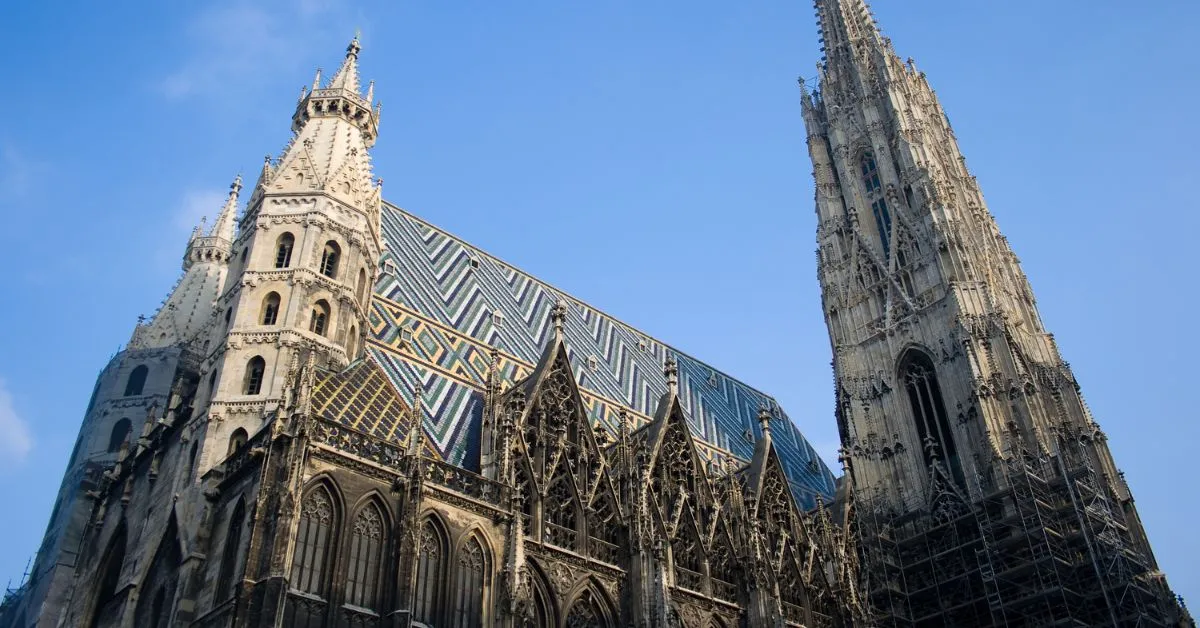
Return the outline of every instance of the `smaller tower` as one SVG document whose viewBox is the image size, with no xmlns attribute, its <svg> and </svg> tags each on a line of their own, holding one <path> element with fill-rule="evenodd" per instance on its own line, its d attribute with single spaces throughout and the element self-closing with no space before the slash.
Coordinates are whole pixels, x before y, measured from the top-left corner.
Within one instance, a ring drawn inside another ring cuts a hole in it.
<svg viewBox="0 0 1200 628">
<path fill-rule="evenodd" d="M 217 322 L 215 304 L 226 277 L 232 248 L 241 180 L 237 177 L 214 224 L 206 232 L 203 220 L 192 232 L 182 259 L 182 275 L 152 319 L 138 322 L 127 346 L 116 354 L 98 376 L 31 576 L 29 608 L 62 609 L 72 581 L 75 553 L 87 524 L 93 502 L 84 495 L 95 476 L 135 449 L 138 436 L 146 431 L 146 424 L 167 417 L 180 422 L 189 419 L 202 357 L 206 351 L 210 328 Z M 58 618 L 42 615 L 38 626 L 54 626 Z"/>
<path fill-rule="evenodd" d="M 240 223 L 240 231 L 232 247 L 233 263 L 219 303 L 221 323 L 213 329 L 204 363 L 198 407 L 206 410 L 206 434 L 198 470 L 202 473 L 225 456 L 229 439 L 255 433 L 278 406 L 288 366 L 299 354 L 311 352 L 318 366 L 341 368 L 359 356 L 367 327 L 367 309 L 381 251 L 380 220 L 381 188 L 372 175 L 369 150 L 377 138 L 379 106 L 372 104 L 373 90 L 361 95 L 358 65 L 360 45 L 356 37 L 348 46 L 344 60 L 334 76 L 323 85 L 319 69 L 310 89 L 304 89 L 291 121 L 293 136 L 278 160 L 267 159 Z"/>
</svg>

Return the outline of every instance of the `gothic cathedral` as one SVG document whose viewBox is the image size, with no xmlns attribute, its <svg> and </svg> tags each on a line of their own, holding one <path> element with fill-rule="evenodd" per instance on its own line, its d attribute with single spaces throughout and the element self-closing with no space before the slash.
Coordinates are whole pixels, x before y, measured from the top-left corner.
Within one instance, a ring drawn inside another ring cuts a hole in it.
<svg viewBox="0 0 1200 628">
<path fill-rule="evenodd" d="M 861 0 L 815 0 L 825 54 L 815 90 L 802 85 L 802 109 L 816 181 L 818 272 L 833 351 L 843 474 L 836 478 L 772 397 L 560 291 L 384 200 L 370 158 L 382 117 L 372 84 L 361 85 L 357 38 L 330 79 L 317 75 L 296 104 L 288 146 L 266 160 L 245 200 L 238 177 L 212 227 L 196 227 L 184 250 L 182 276 L 154 317 L 138 322 L 128 343 L 100 373 L 29 581 L 0 602 L 0 628 L 88 627 L 669 628 L 912 626 L 1193 626 L 1156 565 L 1127 487 L 1051 338 L 1041 325 L 1028 282 L 990 215 L 925 75 L 898 59 Z"/>
</svg>

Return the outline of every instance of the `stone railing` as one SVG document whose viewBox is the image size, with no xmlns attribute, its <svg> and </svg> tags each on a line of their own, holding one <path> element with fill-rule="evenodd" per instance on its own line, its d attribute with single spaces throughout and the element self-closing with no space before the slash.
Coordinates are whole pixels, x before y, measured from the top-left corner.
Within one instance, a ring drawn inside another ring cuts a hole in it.
<svg viewBox="0 0 1200 628">
<path fill-rule="evenodd" d="M 735 585 L 717 578 L 711 578 L 712 592 L 714 597 L 727 601 L 737 602 L 737 589 Z"/>
<path fill-rule="evenodd" d="M 619 546 L 594 537 L 589 537 L 589 555 L 597 560 L 613 565 L 619 565 Z"/>
<path fill-rule="evenodd" d="M 490 480 L 470 471 L 442 461 L 427 459 L 422 459 L 423 471 L 422 477 L 427 481 L 446 489 L 486 503 L 498 506 L 507 505 L 508 487 L 500 483 Z"/>
<path fill-rule="evenodd" d="M 794 623 L 804 625 L 805 618 L 804 609 L 799 606 L 786 602 L 781 602 L 782 611 L 785 618 L 789 623 Z"/>
<path fill-rule="evenodd" d="M 381 465 L 390 468 L 399 469 L 401 461 L 406 458 L 406 453 L 400 446 L 323 419 L 316 419 L 310 437 L 314 442 L 330 446 L 338 450 Z"/>
<path fill-rule="evenodd" d="M 703 578 L 702 574 L 677 566 L 675 567 L 676 578 L 676 585 L 689 590 L 697 592 L 703 592 Z"/>
<path fill-rule="evenodd" d="M 578 531 L 552 523 L 549 521 L 544 521 L 543 536 L 544 541 L 556 546 L 573 551 L 577 551 L 578 537 Z"/>
</svg>

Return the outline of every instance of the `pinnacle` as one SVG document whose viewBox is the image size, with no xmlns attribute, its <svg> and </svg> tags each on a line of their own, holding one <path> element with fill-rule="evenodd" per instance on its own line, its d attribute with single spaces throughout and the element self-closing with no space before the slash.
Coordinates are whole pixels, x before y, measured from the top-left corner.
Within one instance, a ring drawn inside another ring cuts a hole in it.
<svg viewBox="0 0 1200 628">
<path fill-rule="evenodd" d="M 239 173 L 230 186 L 230 190 L 225 204 L 215 222 L 210 235 L 232 242 L 234 238 L 239 195 L 242 185 L 242 179 Z"/>
<path fill-rule="evenodd" d="M 345 58 L 341 66 L 330 81 L 328 88 L 333 89 L 344 89 L 352 91 L 355 95 L 359 95 L 360 85 L 357 63 L 361 46 L 357 34 L 347 47 Z"/>
</svg>

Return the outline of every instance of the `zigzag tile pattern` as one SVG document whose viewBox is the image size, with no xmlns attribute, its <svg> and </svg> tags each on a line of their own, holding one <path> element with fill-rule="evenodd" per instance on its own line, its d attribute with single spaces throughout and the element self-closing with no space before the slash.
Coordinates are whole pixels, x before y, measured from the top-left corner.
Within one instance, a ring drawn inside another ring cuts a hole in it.
<svg viewBox="0 0 1200 628">
<path fill-rule="evenodd" d="M 369 349 L 387 375 L 406 396 L 419 377 L 424 389 L 427 412 L 425 426 L 432 445 L 448 462 L 477 470 L 484 387 L 491 345 L 501 350 L 501 373 L 507 385 L 529 373 L 551 334 L 550 309 L 562 297 L 569 305 L 564 330 L 570 358 L 593 421 L 616 431 L 618 406 L 631 407 L 638 422 L 648 421 L 667 386 L 661 369 L 668 353 L 679 363 L 679 393 L 694 434 L 710 459 L 731 455 L 748 461 L 761 431 L 756 418 L 760 403 L 778 407 L 772 398 L 568 296 L 394 206 L 384 204 L 383 229 L 387 247 L 370 316 L 373 339 Z M 813 507 L 816 495 L 832 498 L 835 478 L 801 434 L 780 410 L 772 426 L 776 448 L 801 506 Z"/>
</svg>

